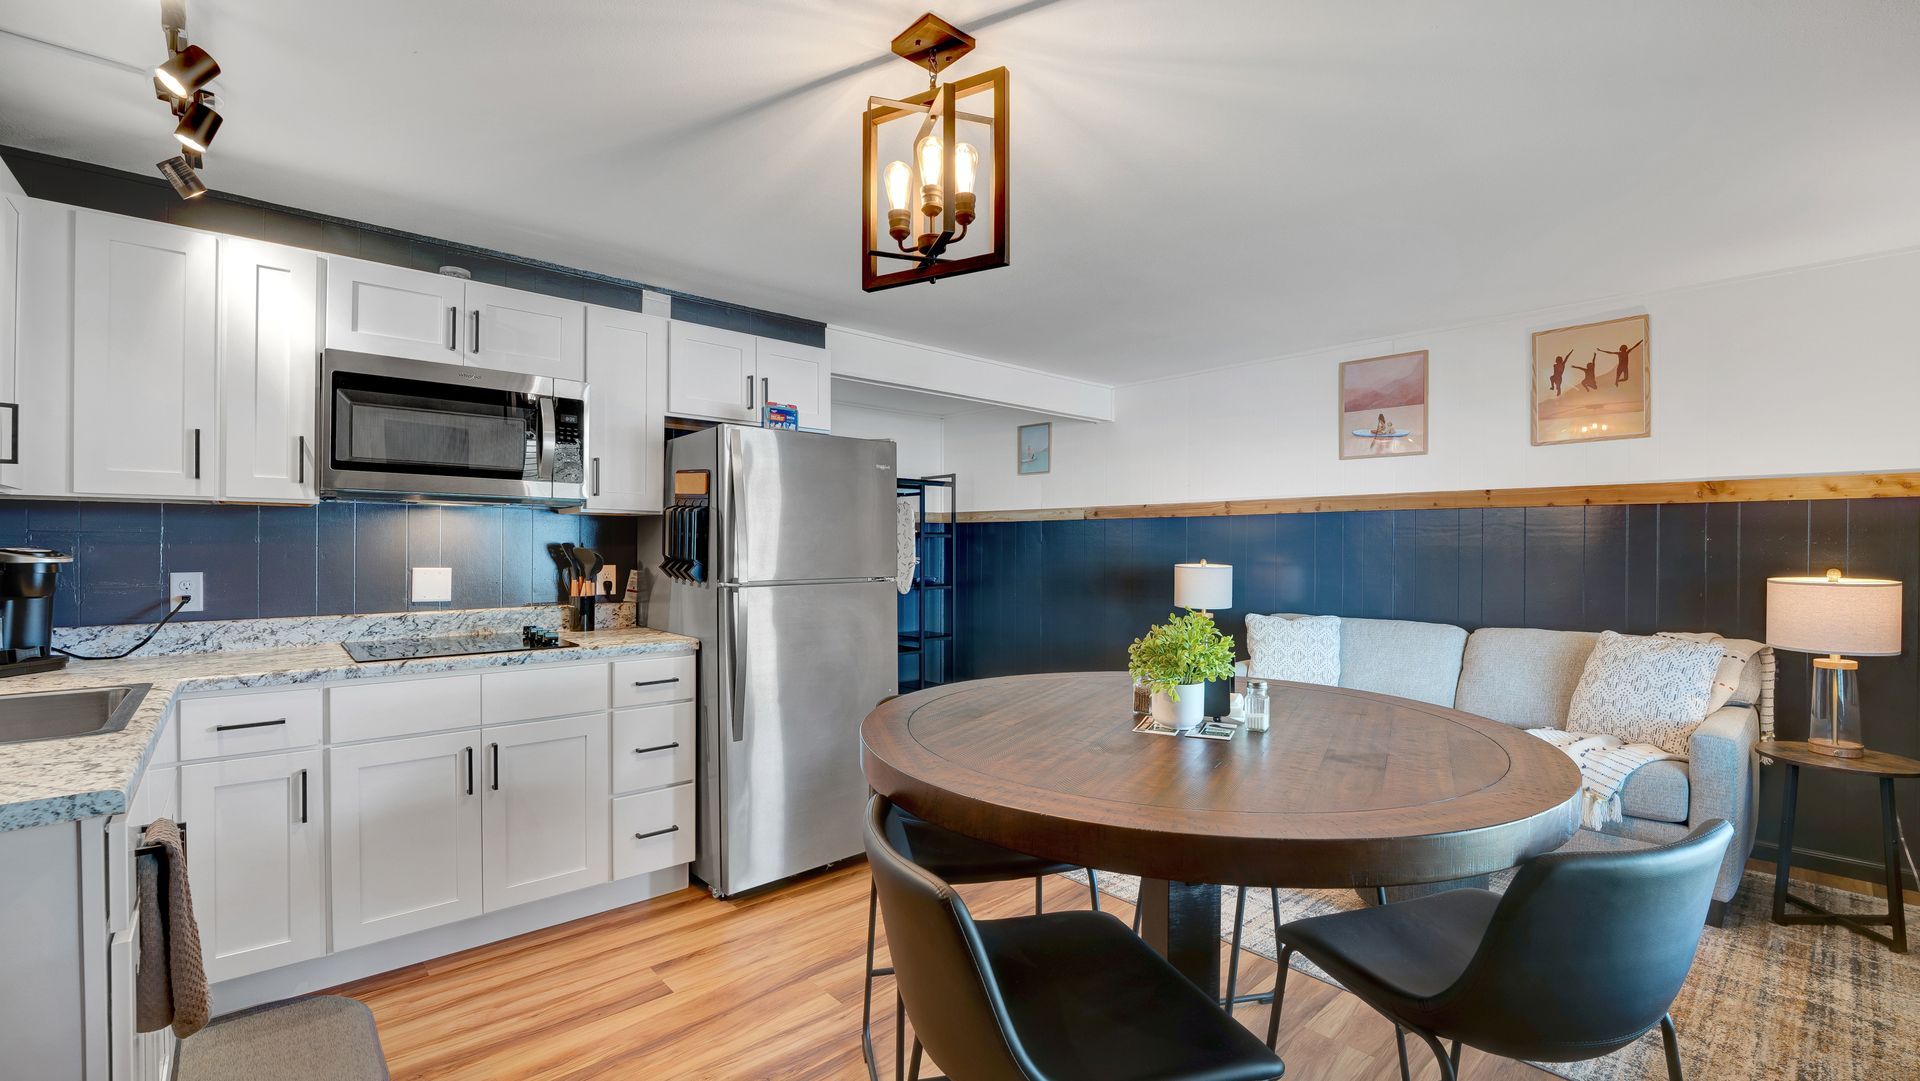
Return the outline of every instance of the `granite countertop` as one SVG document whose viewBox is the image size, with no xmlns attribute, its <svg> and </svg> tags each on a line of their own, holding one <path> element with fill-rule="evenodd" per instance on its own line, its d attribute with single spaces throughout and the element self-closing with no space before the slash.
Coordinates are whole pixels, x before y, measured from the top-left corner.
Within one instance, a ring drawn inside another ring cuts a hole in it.
<svg viewBox="0 0 1920 1081">
<path fill-rule="evenodd" d="M 74 661 L 60 671 L 0 679 L 0 695 L 145 683 L 152 685 L 126 728 L 120 732 L 0 746 L 0 831 L 119 813 L 127 808 L 132 791 L 153 751 L 161 721 L 176 697 L 190 693 L 448 672 L 654 653 L 685 653 L 697 648 L 698 640 L 644 627 L 562 634 L 577 646 L 536 651 L 365 663 L 355 663 L 337 641 L 276 648 L 146 656 L 107 661 Z"/>
</svg>

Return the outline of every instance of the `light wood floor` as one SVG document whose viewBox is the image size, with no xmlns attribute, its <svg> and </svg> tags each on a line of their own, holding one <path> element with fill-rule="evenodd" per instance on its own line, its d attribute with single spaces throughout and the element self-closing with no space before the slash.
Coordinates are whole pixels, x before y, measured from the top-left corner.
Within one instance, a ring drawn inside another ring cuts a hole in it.
<svg viewBox="0 0 1920 1081">
<path fill-rule="evenodd" d="M 862 862 L 743 900 L 720 901 L 693 889 L 364 980 L 340 989 L 373 1009 L 394 1081 L 618 1078 L 677 1079 L 865 1079 L 858 1036 L 869 878 Z M 1349 1081 L 1398 1078 L 1392 1028 L 1355 998 L 1297 972 L 1290 981 L 1280 1044 L 1289 1077 Z M 1034 896 L 1030 882 L 963 887 L 970 909 L 981 919 L 1030 913 Z M 1462 1073 L 1473 1081 L 1517 1081 L 1550 1077 L 1534 1069 L 1468 1051 Z M 877 1051 L 891 1078 L 893 1018 L 891 980 L 877 982 Z M 1046 886 L 1048 909 L 1087 907 L 1086 887 L 1055 877 Z M 1271 988 L 1275 964 L 1243 952 L 1241 972 L 1247 991 Z M 1268 1008 L 1245 1005 L 1236 1016 L 1264 1036 Z M 1415 1078 L 1437 1078 L 1438 1071 L 1422 1050 Z M 1103 897 L 1103 906 L 1130 920 L 1126 903 Z"/>
</svg>

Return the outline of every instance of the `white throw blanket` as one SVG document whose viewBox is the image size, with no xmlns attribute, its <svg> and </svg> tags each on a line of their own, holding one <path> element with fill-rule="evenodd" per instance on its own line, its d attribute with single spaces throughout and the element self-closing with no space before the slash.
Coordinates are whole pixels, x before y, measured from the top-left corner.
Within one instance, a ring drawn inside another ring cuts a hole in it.
<svg viewBox="0 0 1920 1081">
<path fill-rule="evenodd" d="M 1682 757 L 1647 743 L 1626 744 L 1614 736 L 1581 734 L 1549 728 L 1533 728 L 1525 731 L 1564 751 L 1574 762 L 1582 775 L 1581 808 L 1581 826 L 1597 831 L 1624 819 L 1621 791 L 1635 770 L 1651 762 Z"/>
</svg>

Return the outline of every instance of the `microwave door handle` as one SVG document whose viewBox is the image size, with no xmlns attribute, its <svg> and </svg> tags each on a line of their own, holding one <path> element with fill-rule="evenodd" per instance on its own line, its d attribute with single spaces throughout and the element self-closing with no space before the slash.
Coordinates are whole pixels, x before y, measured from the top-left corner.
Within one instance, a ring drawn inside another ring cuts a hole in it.
<svg viewBox="0 0 1920 1081">
<path fill-rule="evenodd" d="M 552 481 L 554 477 L 557 448 L 557 438 L 555 428 L 555 401 L 553 397 L 544 395 L 537 399 L 539 404 L 540 446 L 540 462 L 537 480 Z"/>
</svg>

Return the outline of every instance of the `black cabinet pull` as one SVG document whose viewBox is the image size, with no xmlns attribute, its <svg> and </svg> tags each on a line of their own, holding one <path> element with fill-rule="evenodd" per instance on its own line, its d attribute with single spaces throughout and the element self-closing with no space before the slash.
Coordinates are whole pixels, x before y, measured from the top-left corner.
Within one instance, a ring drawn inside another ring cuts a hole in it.
<svg viewBox="0 0 1920 1081">
<path fill-rule="evenodd" d="M 193 465 L 192 477 L 197 480 L 201 478 L 202 468 L 201 459 L 202 455 L 201 446 L 202 428 L 193 428 Z"/>
<path fill-rule="evenodd" d="M 222 732 L 285 725 L 288 721 L 284 717 L 272 720 L 221 725 L 214 726 L 213 731 Z"/>
<path fill-rule="evenodd" d="M 490 745 L 492 775 L 490 788 L 495 791 L 499 791 L 499 744 L 495 742 Z"/>
<path fill-rule="evenodd" d="M 643 748 L 636 748 L 634 753 L 639 754 L 644 754 L 667 750 L 675 749 L 680 746 L 680 742 L 676 741 L 667 744 Z"/>
<path fill-rule="evenodd" d="M 475 750 L 471 745 L 464 748 L 465 755 L 466 777 L 465 794 L 469 796 L 474 795 L 474 766 Z"/>
<path fill-rule="evenodd" d="M 754 376 L 749 374 L 745 376 L 746 392 L 746 406 L 750 411 L 753 407 L 754 383 Z"/>
<path fill-rule="evenodd" d="M 635 681 L 632 685 L 637 688 L 670 684 L 679 683 L 679 677 L 669 677 L 669 678 L 641 681 Z"/>
<path fill-rule="evenodd" d="M 0 458 L 0 465 L 19 465 L 19 404 L 12 402 L 2 402 L 0 408 L 10 412 L 9 428 L 10 436 L 10 450 L 5 458 Z"/>
<path fill-rule="evenodd" d="M 308 770 L 304 768 L 299 771 L 300 789 L 300 823 L 307 823 L 309 818 L 308 807 Z"/>
<path fill-rule="evenodd" d="M 458 306 L 449 306 L 448 349 L 457 351 Z"/>
<path fill-rule="evenodd" d="M 641 833 L 634 834 L 635 839 L 642 840 L 667 834 L 679 831 L 679 826 L 675 825 L 663 829 Z"/>
<path fill-rule="evenodd" d="M 591 495 L 597 497 L 600 495 L 600 458 L 596 456 L 591 459 L 592 473 L 592 478 Z"/>
<path fill-rule="evenodd" d="M 297 484 L 304 485 L 305 479 L 306 437 L 300 434 L 297 438 Z"/>
<path fill-rule="evenodd" d="M 480 333 L 481 321 L 481 312 L 475 308 L 472 312 L 471 343 L 471 350 L 474 355 L 479 355 L 481 337 Z"/>
</svg>

